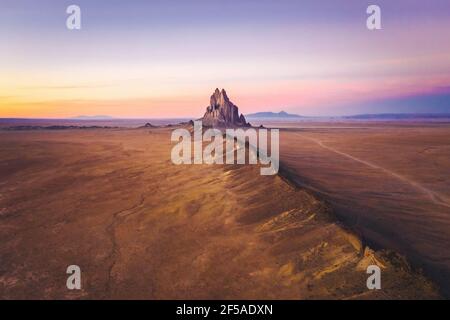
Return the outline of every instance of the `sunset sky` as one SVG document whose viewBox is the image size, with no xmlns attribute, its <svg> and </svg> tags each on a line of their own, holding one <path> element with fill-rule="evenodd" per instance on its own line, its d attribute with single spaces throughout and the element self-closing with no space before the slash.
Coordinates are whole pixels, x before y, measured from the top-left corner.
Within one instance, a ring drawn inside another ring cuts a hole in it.
<svg viewBox="0 0 450 320">
<path fill-rule="evenodd" d="M 197 117 L 202 115 L 215 87 L 225 88 L 232 101 L 245 113 L 261 111 L 284 111 L 306 115 L 340 115 L 389 112 L 450 112 L 450 0 L 421 1 L 417 0 L 403 0 L 269 1 L 161 0 L 157 1 L 79 0 L 64 1 L 38 0 L 0 0 L 0 117 L 24 117 L 61 118 L 82 115 L 108 115 L 116 117 Z M 366 9 L 369 4 L 378 4 L 382 11 L 382 30 L 370 31 L 366 28 Z M 80 5 L 82 14 L 82 29 L 78 31 L 66 29 L 66 7 L 71 4 Z"/>
</svg>

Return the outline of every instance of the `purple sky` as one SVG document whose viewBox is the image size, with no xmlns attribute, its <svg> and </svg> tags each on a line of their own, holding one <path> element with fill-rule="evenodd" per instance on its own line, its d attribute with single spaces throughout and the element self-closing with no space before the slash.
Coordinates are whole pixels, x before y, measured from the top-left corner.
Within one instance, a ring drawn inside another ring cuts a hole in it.
<svg viewBox="0 0 450 320">
<path fill-rule="evenodd" d="M 107 114 L 115 116 L 133 117 L 197 116 L 202 113 L 212 91 L 217 87 L 226 88 L 231 99 L 246 113 L 258 111 L 285 111 L 308 115 L 335 115 L 386 112 L 450 112 L 450 1 L 437 0 L 429 2 L 412 0 L 382 1 L 341 0 L 337 1 L 188 1 L 123 1 L 107 0 L 71 1 L 40 1 L 0 0 L 0 35 L 2 39 L 0 54 L 0 117 L 63 117 L 84 114 Z M 70 31 L 65 28 L 66 7 L 71 4 L 80 5 L 82 12 L 82 30 Z M 382 30 L 370 31 L 366 28 L 366 9 L 369 4 L 378 4 L 382 11 Z"/>
</svg>

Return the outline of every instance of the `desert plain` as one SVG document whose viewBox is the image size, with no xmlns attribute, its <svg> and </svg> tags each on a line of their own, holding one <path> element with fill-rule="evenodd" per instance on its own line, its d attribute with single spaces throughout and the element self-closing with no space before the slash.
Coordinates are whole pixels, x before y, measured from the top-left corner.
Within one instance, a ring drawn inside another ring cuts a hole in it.
<svg viewBox="0 0 450 320">
<path fill-rule="evenodd" d="M 282 127 L 280 137 L 280 175 L 261 176 L 257 165 L 174 165 L 170 159 L 172 127 L 50 130 L 0 130 L 0 298 L 5 299 L 354 299 L 431 299 L 445 297 L 449 290 L 450 256 L 449 166 L 450 146 L 450 124 L 334 124 L 291 123 L 271 125 Z M 372 264 L 378 264 L 382 271 L 382 290 L 368 290 L 366 268 Z M 66 268 L 74 264 L 80 266 L 82 273 L 82 290 L 68 290 Z"/>
</svg>

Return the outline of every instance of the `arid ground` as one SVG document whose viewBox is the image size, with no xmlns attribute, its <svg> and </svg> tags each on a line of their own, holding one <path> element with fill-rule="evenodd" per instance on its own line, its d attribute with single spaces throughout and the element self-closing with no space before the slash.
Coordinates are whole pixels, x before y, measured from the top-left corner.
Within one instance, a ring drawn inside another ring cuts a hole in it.
<svg viewBox="0 0 450 320">
<path fill-rule="evenodd" d="M 284 174 L 298 185 L 313 191 L 318 197 L 327 201 L 341 221 L 358 233 L 364 242 L 375 248 L 390 248 L 408 256 L 415 266 L 422 268 L 441 288 L 447 296 L 450 292 L 450 123 L 360 123 L 325 123 L 281 124 L 286 128 L 281 134 L 281 160 L 283 164 Z"/>
<path fill-rule="evenodd" d="M 335 216 L 335 212 L 349 222 L 358 221 L 364 236 L 388 248 L 411 249 L 421 257 L 427 257 L 443 270 L 448 270 L 449 246 L 448 185 L 449 131 L 446 127 L 434 129 L 414 128 L 405 132 L 394 129 L 335 130 L 289 129 L 281 134 L 281 159 L 295 182 L 321 190 L 331 205 L 326 205 L 320 198 L 278 176 L 261 176 L 256 165 L 173 165 L 170 159 L 170 128 L 142 129 L 104 129 L 0 131 L 0 298 L 5 299 L 111 299 L 115 298 L 162 299 L 387 299 L 440 298 L 436 286 L 410 266 L 403 257 L 389 250 L 374 251 L 364 245 L 358 236 L 344 228 Z M 82 273 L 82 290 L 69 291 L 66 287 L 66 267 L 73 264 L 80 265 Z M 366 266 L 376 264 L 382 268 L 382 290 L 367 290 Z"/>
</svg>

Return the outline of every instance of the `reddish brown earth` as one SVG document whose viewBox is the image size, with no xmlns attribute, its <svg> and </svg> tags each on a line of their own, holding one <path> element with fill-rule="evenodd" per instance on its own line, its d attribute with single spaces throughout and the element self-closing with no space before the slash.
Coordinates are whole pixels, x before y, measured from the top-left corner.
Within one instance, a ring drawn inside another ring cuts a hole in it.
<svg viewBox="0 0 450 320">
<path fill-rule="evenodd" d="M 286 174 L 299 185 L 311 190 L 331 205 L 337 214 L 340 220 L 357 232 L 366 242 L 375 247 L 390 248 L 407 255 L 416 266 L 424 268 L 448 296 L 450 292 L 450 180 L 449 174 L 450 162 L 450 124 L 408 123 L 319 123 L 291 124 L 281 125 L 288 128 L 281 132 L 281 160 Z"/>
<path fill-rule="evenodd" d="M 374 251 L 363 247 L 359 238 L 342 227 L 335 218 L 331 209 L 311 194 L 288 183 L 278 176 L 260 176 L 258 166 L 242 165 L 172 165 L 170 158 L 170 129 L 150 129 L 128 130 L 94 129 L 78 130 L 0 131 L 0 295 L 1 299 L 110 299 L 114 298 L 163 299 L 318 299 L 403 299 L 439 297 L 435 288 L 426 278 L 411 269 L 403 258 L 389 251 Z M 82 291 L 69 291 L 66 287 L 66 267 L 73 264 L 80 265 L 82 273 Z M 366 286 L 366 266 L 377 263 L 382 269 L 382 290 L 368 290 Z M 294 147 L 305 146 L 312 151 L 321 149 L 315 142 L 302 138 L 302 132 L 284 133 L 283 141 L 292 140 Z M 348 161 L 331 152 L 326 156 L 334 165 Z M 284 151 L 282 155 L 293 160 L 301 153 Z M 336 173 L 328 178 L 333 181 L 347 176 Z M 325 161 L 315 158 L 317 165 L 327 166 Z M 346 152 L 355 151 L 332 143 Z M 436 192 L 445 193 L 445 184 Z M 304 137 L 318 138 L 314 132 Z M 311 153 L 310 157 L 320 157 L 320 153 Z M 368 160 L 378 163 L 376 158 Z"/>
</svg>

